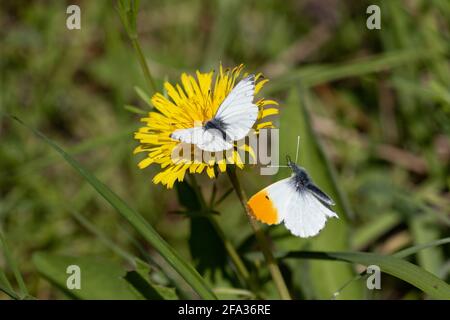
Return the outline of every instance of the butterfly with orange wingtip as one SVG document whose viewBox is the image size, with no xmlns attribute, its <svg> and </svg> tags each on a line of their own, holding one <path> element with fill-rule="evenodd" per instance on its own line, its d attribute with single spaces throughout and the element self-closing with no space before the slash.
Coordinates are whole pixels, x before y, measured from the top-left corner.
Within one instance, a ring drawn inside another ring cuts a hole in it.
<svg viewBox="0 0 450 320">
<path fill-rule="evenodd" d="M 247 204 L 253 217 L 258 220 L 269 225 L 284 222 L 286 228 L 290 230 L 292 234 L 303 238 L 315 236 L 323 229 L 328 218 L 334 217 L 338 218 L 337 214 L 330 208 L 335 204 L 333 200 L 315 185 L 304 168 L 300 167 L 294 163 L 287 156 L 288 162 L 287 164 L 293 172 L 291 177 L 283 179 L 268 186 L 251 197 Z"/>
</svg>

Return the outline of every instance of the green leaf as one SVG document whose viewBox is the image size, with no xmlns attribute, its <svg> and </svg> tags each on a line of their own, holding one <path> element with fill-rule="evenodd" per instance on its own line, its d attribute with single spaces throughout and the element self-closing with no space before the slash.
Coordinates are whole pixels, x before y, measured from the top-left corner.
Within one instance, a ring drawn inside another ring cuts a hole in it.
<svg viewBox="0 0 450 320">
<path fill-rule="evenodd" d="M 38 271 L 47 279 L 69 296 L 76 299 L 114 299 L 112 300 L 123 299 L 127 300 L 136 299 L 143 299 L 144 297 L 132 288 L 125 279 L 126 271 L 119 265 L 113 262 L 92 257 L 79 257 L 61 256 L 43 253 L 37 253 L 33 255 L 33 262 Z M 67 281 L 71 274 L 66 273 L 68 266 L 75 265 L 80 268 L 80 289 L 69 289 L 67 286 Z"/>
<path fill-rule="evenodd" d="M 142 275 L 136 271 L 129 271 L 125 276 L 125 280 L 137 291 L 146 299 L 151 300 L 176 300 L 177 298 L 176 294 L 174 289 L 170 288 L 165 288 L 165 287 L 152 284 L 152 283 Z"/>
<path fill-rule="evenodd" d="M 94 189 L 117 210 L 117 212 L 131 224 L 143 238 L 147 240 L 161 255 L 186 281 L 203 299 L 217 299 L 204 280 L 195 269 L 181 258 L 178 254 L 154 229 L 141 215 L 132 209 L 119 197 L 110 189 L 100 181 L 90 172 L 55 143 L 40 132 L 29 127 L 23 123 L 19 118 L 12 117 L 17 121 L 33 132 L 37 136 L 45 142 L 61 155 L 87 182 L 91 184 Z"/>
<path fill-rule="evenodd" d="M 220 237 L 217 233 L 214 227 L 208 218 L 200 217 L 196 217 L 191 219 L 189 246 L 192 257 L 196 263 L 197 268 L 201 274 L 205 274 L 209 271 L 222 270 L 224 273 L 224 268 L 227 262 L 227 253 Z"/>
<path fill-rule="evenodd" d="M 176 292 L 176 288 L 171 288 L 156 284 L 150 279 L 151 267 L 147 263 L 137 258 L 135 262 L 136 266 L 136 271 L 134 271 L 138 274 L 130 277 L 127 273 L 126 279 L 142 294 L 148 299 L 150 298 L 149 292 L 161 297 L 157 299 L 174 300 L 178 300 L 179 298 Z M 134 278 L 138 281 L 129 281 L 130 278 Z"/>
<path fill-rule="evenodd" d="M 197 196 L 195 191 L 187 182 L 183 181 L 183 182 L 176 183 L 175 188 L 176 188 L 178 200 L 180 204 L 181 205 L 187 209 L 187 210 L 197 212 L 197 211 L 201 211 L 201 203 Z"/>
<path fill-rule="evenodd" d="M 176 183 L 177 194 L 180 204 L 188 210 L 187 215 L 191 218 L 190 225 L 189 247 L 191 255 L 196 264 L 198 270 L 203 276 L 207 273 L 213 275 L 216 270 L 223 270 L 227 261 L 227 252 L 220 236 L 214 226 L 206 215 L 212 214 L 208 212 L 203 213 L 206 216 L 201 216 L 196 212 L 202 212 L 205 208 L 202 207 L 202 202 L 199 198 L 200 194 L 197 194 L 192 186 L 186 182 Z"/>
<path fill-rule="evenodd" d="M 290 258 L 303 259 L 334 260 L 362 264 L 367 266 L 372 265 L 376 265 L 380 267 L 381 271 L 403 280 L 418 288 L 432 297 L 438 299 L 450 299 L 450 286 L 439 278 L 425 270 L 409 262 L 393 256 L 386 256 L 373 253 L 353 252 L 316 252 L 300 251 L 298 252 L 290 252 L 282 257 L 286 259 Z"/>
</svg>

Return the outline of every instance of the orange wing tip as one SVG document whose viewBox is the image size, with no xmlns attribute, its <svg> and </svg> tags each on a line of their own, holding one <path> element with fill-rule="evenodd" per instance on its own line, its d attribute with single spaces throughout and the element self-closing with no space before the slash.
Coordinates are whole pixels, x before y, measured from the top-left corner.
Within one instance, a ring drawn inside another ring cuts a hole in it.
<svg viewBox="0 0 450 320">
<path fill-rule="evenodd" d="M 249 204 L 248 202 L 247 205 L 247 206 L 249 210 L 248 209 L 249 216 L 253 219 L 266 224 L 271 225 L 275 223 L 269 223 L 263 220 L 256 214 L 255 213 L 252 208 Z"/>
<path fill-rule="evenodd" d="M 270 225 L 278 223 L 278 211 L 269 197 L 266 190 L 263 190 L 253 195 L 247 203 L 251 216 L 257 220 Z"/>
</svg>

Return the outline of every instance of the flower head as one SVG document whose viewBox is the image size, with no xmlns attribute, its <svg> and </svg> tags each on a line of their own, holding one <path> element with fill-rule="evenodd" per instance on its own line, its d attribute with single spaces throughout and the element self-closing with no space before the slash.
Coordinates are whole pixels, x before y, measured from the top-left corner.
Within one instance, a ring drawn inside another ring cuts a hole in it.
<svg viewBox="0 0 450 320">
<path fill-rule="evenodd" d="M 244 65 L 240 65 L 230 70 L 225 70 L 220 66 L 219 72 L 213 80 L 214 71 L 206 73 L 196 72 L 197 78 L 183 73 L 181 77 L 181 83 L 174 86 L 167 81 L 164 85 L 168 98 L 160 93 L 154 94 L 150 101 L 157 111 L 148 113 L 148 117 L 140 119 L 147 124 L 141 128 L 135 134 L 135 139 L 139 140 L 140 144 L 134 151 L 134 153 L 146 152 L 148 156 L 137 165 L 142 169 L 154 163 L 159 164 L 162 170 L 153 179 L 154 184 L 161 183 L 171 189 L 176 181 L 183 181 L 186 172 L 193 174 L 206 172 L 210 178 L 216 177 L 217 173 L 226 171 L 227 163 L 243 169 L 243 163 L 238 152 L 238 148 L 249 153 L 253 156 L 251 147 L 247 145 L 235 146 L 227 155 L 219 160 L 213 159 L 203 162 L 186 159 L 173 159 L 174 150 L 182 143 L 169 136 L 177 129 L 191 128 L 200 123 L 205 123 L 213 118 L 220 105 L 240 79 L 248 74 L 242 72 Z M 260 121 L 268 116 L 278 114 L 278 109 L 273 106 L 278 104 L 274 101 L 261 98 L 255 102 L 259 109 L 258 118 L 253 128 L 256 134 L 262 128 L 270 128 L 274 126 L 271 121 Z M 255 79 L 255 96 L 268 80 L 263 78 L 261 74 L 256 74 Z M 196 145 L 190 145 L 195 153 Z"/>
</svg>

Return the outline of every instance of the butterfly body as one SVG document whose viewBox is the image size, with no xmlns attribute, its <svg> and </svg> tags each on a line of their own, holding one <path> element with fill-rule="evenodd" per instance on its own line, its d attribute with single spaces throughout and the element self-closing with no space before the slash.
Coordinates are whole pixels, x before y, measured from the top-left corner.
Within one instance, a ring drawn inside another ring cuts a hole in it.
<svg viewBox="0 0 450 320">
<path fill-rule="evenodd" d="M 287 165 L 292 169 L 293 173 L 292 177 L 297 191 L 301 192 L 304 188 L 305 189 L 311 192 L 322 202 L 330 206 L 335 205 L 334 201 L 325 193 L 317 186 L 315 185 L 305 169 L 297 165 L 289 160 Z"/>
<path fill-rule="evenodd" d="M 293 172 L 293 177 L 294 177 L 293 181 L 295 184 L 296 189 L 300 191 L 302 189 L 307 187 L 311 182 L 311 180 L 309 176 L 306 171 L 302 168 L 297 166 L 298 165 L 293 164 L 292 168 Z"/>
<path fill-rule="evenodd" d="M 295 235 L 301 237 L 310 237 L 318 234 L 325 225 L 327 218 L 338 216 L 329 208 L 334 204 L 332 199 L 316 186 L 304 168 L 299 167 L 294 163 L 288 160 L 288 165 L 294 173 L 289 178 L 283 179 L 265 188 L 251 197 L 248 203 L 249 208 L 254 218 L 267 224 L 277 224 L 284 222 L 287 228 Z"/>
<path fill-rule="evenodd" d="M 204 131 L 214 129 L 212 130 L 217 130 L 222 134 L 222 138 L 225 140 L 229 140 L 229 136 L 228 138 L 226 132 L 227 125 L 222 119 L 218 118 L 214 118 L 208 121 L 207 121 L 203 127 Z"/>
</svg>

